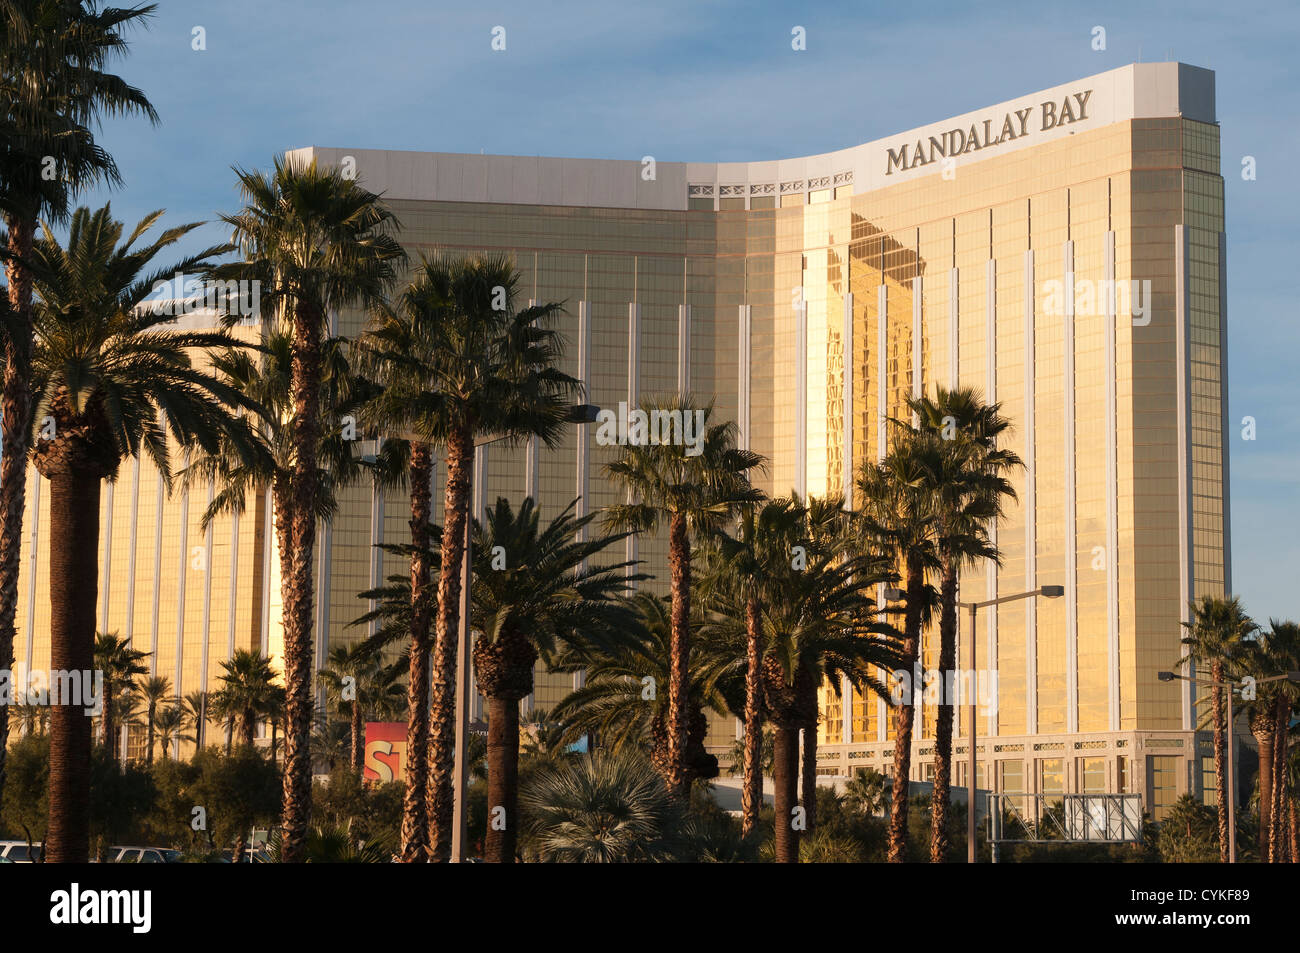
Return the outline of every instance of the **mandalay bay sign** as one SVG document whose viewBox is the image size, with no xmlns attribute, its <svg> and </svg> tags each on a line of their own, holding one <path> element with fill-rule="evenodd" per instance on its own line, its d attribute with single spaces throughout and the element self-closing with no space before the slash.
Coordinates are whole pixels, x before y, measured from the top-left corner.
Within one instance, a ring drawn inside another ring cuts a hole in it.
<svg viewBox="0 0 1300 953">
<path fill-rule="evenodd" d="M 1000 119 L 992 117 L 973 123 L 967 128 L 957 127 L 940 134 L 917 140 L 915 144 L 906 143 L 896 149 L 888 149 L 886 175 L 890 175 L 896 170 L 905 171 L 943 160 L 952 160 L 956 157 L 1018 139 L 1037 131 L 1045 131 L 1087 119 L 1087 106 L 1093 90 L 1066 95 L 1059 102 L 1055 99 L 1043 102 L 1037 107 L 1031 106 L 1006 112 Z"/>
</svg>

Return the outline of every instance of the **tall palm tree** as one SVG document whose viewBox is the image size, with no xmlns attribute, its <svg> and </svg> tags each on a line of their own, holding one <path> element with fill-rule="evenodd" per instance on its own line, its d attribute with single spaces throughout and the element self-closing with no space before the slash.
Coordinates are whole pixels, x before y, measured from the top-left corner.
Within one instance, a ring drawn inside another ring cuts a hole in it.
<svg viewBox="0 0 1300 953">
<path fill-rule="evenodd" d="M 1250 727 L 1259 747 L 1259 852 L 1261 860 L 1277 863 L 1283 860 L 1283 843 L 1286 833 L 1287 764 L 1289 753 L 1289 726 L 1291 713 L 1300 687 L 1284 677 L 1300 668 L 1300 625 L 1273 619 L 1267 631 L 1260 631 L 1247 643 L 1243 654 L 1244 670 L 1258 679 L 1283 676 L 1281 680 L 1258 685 L 1255 699 L 1246 701 Z"/>
<path fill-rule="evenodd" d="M 32 409 L 33 307 L 32 250 L 38 223 L 43 219 L 63 224 L 75 195 L 94 184 L 119 185 L 120 177 L 112 157 L 95 140 L 92 129 L 105 116 L 141 114 L 156 123 L 157 115 L 144 94 L 105 69 L 114 58 L 126 51 L 125 32 L 150 18 L 154 6 L 100 9 L 97 0 L 6 0 L 0 4 L 0 213 L 6 226 L 0 255 L 4 262 L 9 312 L 3 347 L 3 380 L 0 395 L 0 669 L 12 669 L 19 568 Z M 8 735 L 8 706 L 0 706 L 0 792 L 3 788 Z"/>
<path fill-rule="evenodd" d="M 623 632 L 633 616 L 620 598 L 628 583 L 629 561 L 595 566 L 588 564 L 628 534 L 599 535 L 588 540 L 586 531 L 596 514 L 574 518 L 575 501 L 543 527 L 532 499 L 527 497 L 515 511 L 504 497 L 498 499 L 477 536 L 472 619 L 477 635 L 472 648 L 478 686 L 488 701 L 488 802 L 491 813 L 502 808 L 504 824 L 488 824 L 484 853 L 487 862 L 510 863 L 515 860 L 518 830 L 519 701 L 533 693 L 535 663 L 540 658 L 553 663 L 559 650 L 605 634 Z"/>
<path fill-rule="evenodd" d="M 743 708 L 742 833 L 746 837 L 755 829 L 762 800 L 761 752 L 763 737 L 762 660 L 763 650 L 762 612 L 765 604 L 775 597 L 774 588 L 791 568 L 792 549 L 803 536 L 802 510 L 792 500 L 780 499 L 741 507 L 734 535 L 719 535 L 712 550 L 706 549 L 706 563 L 700 588 L 705 609 L 721 613 L 724 619 L 742 618 L 745 630 L 745 699 Z"/>
<path fill-rule="evenodd" d="M 319 446 L 322 428 L 321 395 L 325 339 L 330 316 L 347 307 L 377 307 L 391 284 L 404 253 L 392 233 L 397 221 L 379 198 L 337 168 L 323 168 L 314 163 L 291 163 L 277 156 L 271 174 L 235 169 L 246 207 L 220 219 L 233 229 L 233 242 L 241 260 L 215 268 L 209 273 L 217 280 L 259 281 L 264 317 L 286 322 L 292 331 L 289 430 L 293 459 L 287 505 L 290 544 L 281 566 L 283 603 L 286 717 L 283 824 L 285 861 L 297 862 L 301 856 L 310 815 L 311 787 L 310 725 L 312 712 L 314 587 L 313 572 L 317 521 L 321 512 Z"/>
<path fill-rule="evenodd" d="M 336 646 L 327 657 L 328 665 L 319 673 L 339 711 L 348 715 L 350 730 L 350 765 L 359 775 L 362 770 L 364 754 L 364 718 L 373 710 L 391 710 L 398 698 L 400 687 L 396 684 L 397 668 L 383 665 L 364 643 L 358 643 L 351 646 Z"/>
<path fill-rule="evenodd" d="M 935 591 L 926 578 L 941 567 L 937 544 L 939 517 L 928 483 L 938 450 L 917 440 L 899 434 L 882 462 L 865 464 L 857 480 L 861 503 L 855 521 L 862 538 L 874 549 L 887 554 L 901 573 L 905 605 L 900 669 L 911 673 L 918 659 L 922 626 L 927 622 L 935 600 Z M 906 858 L 908 795 L 912 735 L 915 713 L 911 696 L 894 708 L 895 727 L 894 774 L 889 816 L 887 857 L 890 862 L 901 863 Z"/>
<path fill-rule="evenodd" d="M 103 709 L 101 721 L 102 741 L 114 761 L 118 756 L 118 707 L 133 696 L 137 689 L 136 678 L 149 675 L 148 668 L 142 663 L 151 653 L 133 649 L 128 641 L 115 633 L 98 633 L 95 638 L 93 654 L 96 671 L 103 672 Z"/>
<path fill-rule="evenodd" d="M 1004 512 L 1004 500 L 1015 500 L 1016 494 L 1006 475 L 1024 465 L 1016 453 L 998 447 L 998 441 L 1011 430 L 1011 422 L 1001 415 L 1001 404 L 985 404 L 973 388 L 938 389 L 935 397 L 909 398 L 921 439 L 927 438 L 941 451 L 928 457 L 929 488 L 937 500 L 939 523 L 937 528 L 940 571 L 939 671 L 946 674 L 956 669 L 958 575 L 961 570 L 988 559 L 1000 565 L 1000 554 L 990 540 Z M 935 774 L 931 805 L 930 862 L 941 863 L 947 858 L 949 799 L 955 707 L 946 692 L 939 705 L 935 737 Z M 907 427 L 902 422 L 894 421 L 894 427 Z M 970 791 L 974 790 L 975 779 L 970 780 Z"/>
<path fill-rule="evenodd" d="M 140 693 L 146 707 L 147 744 L 146 751 L 146 765 L 152 766 L 154 758 L 156 724 L 159 705 L 172 696 L 171 680 L 167 677 L 154 675 L 145 679 L 140 688 Z"/>
<path fill-rule="evenodd" d="M 178 699 L 178 705 L 184 716 L 184 723 L 193 730 L 193 738 L 197 750 L 201 750 L 206 743 L 206 726 L 213 713 L 210 707 L 210 696 L 208 692 L 203 690 L 195 690 L 186 694 L 183 699 Z"/>
<path fill-rule="evenodd" d="M 775 729 L 774 786 L 776 817 L 776 860 L 783 863 L 797 863 L 799 832 L 815 827 L 817 691 L 821 685 L 829 683 L 837 693 L 842 675 L 862 690 L 885 696 L 889 691 L 873 672 L 900 666 L 901 657 L 894 627 L 881 619 L 870 592 L 889 577 L 882 560 L 873 554 L 846 554 L 838 539 L 817 539 L 807 512 L 799 503 L 806 524 L 800 544 L 806 549 L 806 563 L 793 564 L 778 582 L 762 614 L 767 646 L 763 661 L 764 700 Z M 803 730 L 805 753 L 803 824 L 795 824 L 796 795 L 799 781 L 799 732 Z"/>
<path fill-rule="evenodd" d="M 237 649 L 232 658 L 221 662 L 222 673 L 217 677 L 222 686 L 217 693 L 220 697 L 220 705 L 226 712 L 237 713 L 242 745 L 254 746 L 256 727 L 269 708 L 278 675 L 267 658 L 251 650 Z"/>
<path fill-rule="evenodd" d="M 615 460 L 605 466 L 605 473 L 631 501 L 606 508 L 606 527 L 637 532 L 653 531 L 666 522 L 668 530 L 672 636 L 668 690 L 668 725 L 669 789 L 680 798 L 687 797 L 690 782 L 686 751 L 689 730 L 688 713 L 692 567 L 692 539 L 711 535 L 728 523 L 742 505 L 757 503 L 762 495 L 749 484 L 749 471 L 765 466 L 762 455 L 735 447 L 737 428 L 734 422 L 711 424 L 712 406 L 697 408 L 687 394 L 642 408 L 646 413 L 684 422 L 698 420 L 699 445 L 690 446 L 682 439 L 624 445 Z"/>
<path fill-rule="evenodd" d="M 124 458 L 147 453 L 168 485 L 171 481 L 171 444 L 212 449 L 227 438 L 249 455 L 256 453 L 254 434 L 238 413 L 255 405 L 196 364 L 196 357 L 235 344 L 228 334 L 162 327 L 167 318 L 140 306 L 161 276 L 203 265 L 212 249 L 153 274 L 143 274 L 157 255 L 197 226 L 172 227 L 142 247 L 134 247 L 163 213 L 151 213 L 118 245 L 124 231 L 107 206 L 94 212 L 81 207 L 73 214 L 66 249 L 47 227 L 30 252 L 40 302 L 34 313 L 37 340 L 31 384 L 41 435 L 32 448 L 35 468 L 51 483 L 50 574 L 52 669 L 81 672 L 92 667 L 98 568 L 99 499 L 102 480 L 114 478 Z M 62 704 L 52 711 L 51 730 L 49 860 L 85 862 L 88 846 L 89 727 L 82 713 Z"/>
<path fill-rule="evenodd" d="M 175 739 L 182 742 L 195 740 L 197 736 L 184 734 L 184 729 L 189 720 L 185 709 L 176 699 L 160 706 L 157 711 L 154 724 L 158 733 L 163 760 L 168 760 L 170 747 Z"/>
<path fill-rule="evenodd" d="M 456 665 L 464 542 L 469 515 L 475 439 L 486 436 L 512 443 L 534 435 L 549 448 L 558 444 L 569 404 L 580 391 L 580 382 L 558 370 L 563 340 L 551 325 L 562 309 L 555 303 L 519 308 L 517 271 L 507 257 L 440 254 L 422 259 L 411 282 L 391 308 L 378 309 L 362 343 L 384 393 L 371 407 L 370 419 L 385 431 L 411 433 L 411 616 L 409 753 L 417 760 L 421 751 L 423 664 L 429 650 L 428 618 L 420 591 L 429 585 L 432 567 L 424 557 L 432 513 L 430 486 L 433 447 L 444 449 L 447 469 L 432 650 L 427 789 L 428 842 L 421 846 L 413 832 L 420 781 L 408 780 L 408 807 L 404 816 L 403 857 L 417 860 L 426 845 L 429 859 L 443 863 L 451 856 Z M 412 773 L 420 770 L 420 762 L 412 759 Z"/>
<path fill-rule="evenodd" d="M 648 748 L 651 763 L 667 780 L 671 770 L 668 737 L 669 698 L 662 688 L 670 682 L 672 670 L 672 633 L 671 602 L 651 593 L 639 590 L 628 600 L 637 615 L 621 633 L 613 633 L 561 653 L 552 667 L 557 671 L 585 671 L 584 683 L 556 704 L 551 716 L 565 725 L 565 740 L 572 743 L 586 736 L 599 739 L 600 746 L 617 753 Z M 722 686 L 736 662 L 735 642 L 721 645 L 708 633 L 708 643 L 694 645 L 689 660 L 687 766 L 690 781 L 717 776 L 717 760 L 706 752 L 707 708 L 724 715 L 729 708 Z"/>
<path fill-rule="evenodd" d="M 1214 738 L 1214 754 L 1220 863 L 1229 863 L 1228 812 L 1226 754 L 1226 732 L 1232 728 L 1227 725 L 1223 689 L 1218 687 L 1235 669 L 1235 658 L 1242 648 L 1243 641 L 1251 637 L 1258 627 L 1246 613 L 1238 597 L 1206 595 L 1190 606 L 1191 620 L 1182 624 L 1188 630 L 1183 642 L 1190 647 L 1182 664 L 1208 665 L 1213 684 L 1210 689 Z"/>
</svg>

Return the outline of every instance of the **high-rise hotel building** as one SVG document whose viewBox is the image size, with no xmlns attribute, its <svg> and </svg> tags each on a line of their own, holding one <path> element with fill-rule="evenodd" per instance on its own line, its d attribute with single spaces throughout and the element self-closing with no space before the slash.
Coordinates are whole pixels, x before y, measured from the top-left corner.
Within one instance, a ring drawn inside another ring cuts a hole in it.
<svg viewBox="0 0 1300 953">
<path fill-rule="evenodd" d="M 854 470 L 883 454 L 887 417 L 906 417 L 905 399 L 940 386 L 972 386 L 1000 403 L 1015 427 L 1006 443 L 1027 465 L 1013 480 L 1019 497 L 996 532 L 1003 563 L 964 574 L 960 597 L 970 602 L 1060 583 L 1065 598 L 1028 600 L 980 612 L 976 664 L 997 674 L 997 703 L 980 709 L 979 784 L 1010 792 L 1141 792 L 1157 817 L 1180 793 L 1204 794 L 1207 746 L 1189 684 L 1157 681 L 1182 655 L 1180 624 L 1190 599 L 1229 588 L 1223 198 L 1212 72 L 1178 63 L 1134 64 L 840 151 L 798 158 L 715 164 L 442 154 L 311 147 L 291 155 L 349 166 L 397 212 L 407 250 L 505 251 L 517 262 L 521 299 L 565 302 L 566 370 L 588 382 L 588 401 L 606 407 L 680 390 L 714 400 L 717 417 L 737 420 L 743 444 L 769 457 L 765 491 L 854 495 Z M 129 464 L 105 496 L 101 628 L 127 633 L 184 692 L 214 683 L 218 662 L 239 646 L 278 650 L 278 588 L 265 501 L 203 533 L 197 522 L 211 490 L 167 496 L 149 463 Z M 372 543 L 403 538 L 409 513 L 402 494 L 377 495 L 364 485 L 350 489 L 319 547 L 319 651 L 362 634 L 348 624 L 365 608 L 355 594 L 400 567 L 377 556 Z M 578 495 L 585 510 L 617 501 L 601 470 L 615 451 L 576 426 L 558 451 L 486 446 L 476 462 L 476 503 L 533 493 L 552 514 Z M 890 771 L 892 731 L 885 703 L 844 688 L 824 691 L 819 756 L 823 776 L 846 776 L 858 765 Z M 48 651 L 42 536 L 49 502 L 32 473 L 30 539 L 21 588 L 19 653 L 39 665 Z M 917 780 L 931 775 L 935 706 L 924 705 L 913 765 Z M 539 676 L 534 704 L 549 708 L 572 686 L 571 677 Z M 642 539 L 636 554 L 663 575 L 663 540 Z M 717 719 L 709 741 L 721 753 L 736 736 L 734 721 Z M 338 333 L 356 334 L 360 316 L 338 315 Z M 930 668 L 938 662 L 933 633 L 923 649 Z"/>
</svg>

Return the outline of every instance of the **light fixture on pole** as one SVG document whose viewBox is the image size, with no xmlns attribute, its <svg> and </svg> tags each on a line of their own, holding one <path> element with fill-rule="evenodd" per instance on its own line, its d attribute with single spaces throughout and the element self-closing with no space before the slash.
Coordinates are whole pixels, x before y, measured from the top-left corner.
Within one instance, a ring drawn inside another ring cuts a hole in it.
<svg viewBox="0 0 1300 953">
<path fill-rule="evenodd" d="M 968 863 L 976 863 L 976 825 L 977 753 L 976 704 L 974 684 L 968 684 L 967 715 L 969 726 L 968 771 L 967 787 L 968 799 Z M 1040 596 L 1048 598 L 1058 598 L 1064 595 L 1064 587 L 1059 585 L 1046 585 L 1038 589 L 978 602 L 958 603 L 969 612 L 969 644 L 968 655 L 970 680 L 976 680 L 976 629 L 977 609 Z"/>
</svg>

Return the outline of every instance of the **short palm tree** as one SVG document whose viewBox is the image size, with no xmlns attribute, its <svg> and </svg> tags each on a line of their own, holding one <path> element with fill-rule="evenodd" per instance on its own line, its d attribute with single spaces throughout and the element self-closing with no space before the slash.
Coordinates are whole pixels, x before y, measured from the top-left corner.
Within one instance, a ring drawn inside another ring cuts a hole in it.
<svg viewBox="0 0 1300 953">
<path fill-rule="evenodd" d="M 201 750 L 206 743 L 206 727 L 208 720 L 212 718 L 214 713 L 210 706 L 211 699 L 209 693 L 203 690 L 196 690 L 188 693 L 178 703 L 185 717 L 185 723 L 193 732 L 193 737 L 197 749 Z"/>
<path fill-rule="evenodd" d="M 233 229 L 233 244 L 240 259 L 211 270 L 213 279 L 260 282 L 260 300 L 269 324 L 286 323 L 291 331 L 291 349 L 289 441 L 294 453 L 288 500 L 289 547 L 282 565 L 286 715 L 283 821 L 285 861 L 297 862 L 304 846 L 311 802 L 310 726 L 312 713 L 315 540 L 320 507 L 319 443 L 322 431 L 321 394 L 325 337 L 331 313 L 354 306 L 370 309 L 382 301 L 405 254 L 392 234 L 397 221 L 378 198 L 341 170 L 276 158 L 271 174 L 236 169 L 245 208 L 221 219 Z"/>
<path fill-rule="evenodd" d="M 911 673 L 919 656 L 921 632 L 935 601 L 935 591 L 926 578 L 941 567 L 937 544 L 941 517 L 929 484 L 931 473 L 938 468 L 938 451 L 931 442 L 896 434 L 893 444 L 881 463 L 866 463 L 861 470 L 857 486 L 861 503 L 856 514 L 855 525 L 860 537 L 872 551 L 885 553 L 901 574 L 905 604 L 900 669 Z M 888 862 L 900 863 L 906 860 L 908 789 L 915 710 L 910 696 L 895 708 L 894 780 L 891 795 L 887 853 Z"/>
<path fill-rule="evenodd" d="M 762 455 L 736 447 L 737 428 L 734 422 L 711 424 L 712 407 L 697 408 L 686 394 L 678 398 L 656 402 L 642 409 L 652 415 L 675 415 L 680 423 L 699 421 L 696 446 L 689 446 L 678 431 L 678 440 L 626 445 L 605 469 L 606 476 L 627 495 L 630 502 L 607 507 L 605 521 L 607 528 L 640 532 L 653 531 L 666 522 L 668 531 L 671 608 L 671 640 L 667 730 L 669 789 L 685 800 L 691 780 L 686 755 L 689 730 L 688 675 L 690 644 L 692 566 L 692 539 L 711 535 L 727 524 L 743 505 L 757 503 L 762 495 L 749 484 L 749 471 L 764 467 Z"/>
<path fill-rule="evenodd" d="M 432 566 L 421 554 L 429 543 L 425 532 L 433 513 L 427 489 L 432 471 L 432 447 L 444 448 L 447 468 L 432 651 L 427 792 L 428 856 L 439 863 L 450 857 L 453 798 L 452 774 L 455 730 L 455 679 L 462 565 L 469 511 L 475 440 L 487 436 L 510 443 L 535 435 L 549 448 L 557 445 L 570 403 L 580 391 L 580 382 L 558 370 L 563 341 L 551 324 L 562 309 L 557 303 L 518 307 L 518 273 L 507 257 L 440 254 L 422 258 L 412 281 L 391 308 L 379 309 L 362 343 L 384 394 L 372 404 L 370 418 L 383 430 L 411 433 L 412 593 L 410 680 L 412 715 L 419 709 L 423 680 L 418 673 L 429 647 L 428 622 L 419 591 L 429 584 Z M 410 718 L 408 749 L 416 759 L 423 718 Z M 403 857 L 419 857 L 421 845 L 404 835 Z M 418 781 L 408 782 L 411 798 L 418 796 Z M 416 818 L 412 808 L 403 823 Z"/>
<path fill-rule="evenodd" d="M 392 709 L 400 697 L 401 689 L 396 683 L 397 669 L 383 665 L 365 645 L 355 644 L 351 646 L 337 646 L 328 653 L 327 666 L 319 672 L 329 694 L 340 712 L 347 715 L 351 732 L 349 755 L 351 768 L 359 774 L 362 769 L 364 754 L 364 719 L 371 711 Z"/>
<path fill-rule="evenodd" d="M 220 707 L 229 713 L 237 715 L 242 744 L 250 747 L 254 744 L 256 727 L 269 708 L 278 675 L 267 658 L 251 650 L 237 649 L 232 658 L 221 662 L 222 673 L 217 677 L 222 686 L 217 693 Z"/>
<path fill-rule="evenodd" d="M 140 693 L 146 706 L 146 724 L 147 728 L 146 751 L 146 764 L 152 766 L 154 758 L 156 723 L 159 706 L 172 696 L 172 686 L 169 677 L 155 675 L 145 679 L 140 688 Z"/>
<path fill-rule="evenodd" d="M 907 400 L 917 422 L 916 440 L 927 440 L 940 452 L 926 456 L 930 490 L 935 496 L 939 513 L 937 538 L 940 569 L 939 672 L 948 673 L 956 668 L 958 573 L 988 559 L 1000 565 L 1000 554 L 991 540 L 1004 511 L 1004 501 L 1017 498 L 1007 475 L 1024 465 L 1014 452 L 997 447 L 1011 429 L 1010 421 L 1001 415 L 1001 404 L 985 404 L 973 388 L 937 389 L 935 397 L 915 397 Z M 950 697 L 941 698 L 935 734 L 935 773 L 931 809 L 930 861 L 940 863 L 947 859 L 949 798 L 955 708 Z M 909 425 L 895 420 L 893 426 L 910 429 Z"/>
<path fill-rule="evenodd" d="M 1213 721 L 1215 773 L 1220 862 L 1229 863 L 1228 811 L 1226 757 L 1226 732 L 1232 728 L 1227 725 L 1222 685 L 1230 672 L 1235 671 L 1235 658 L 1242 651 L 1243 641 L 1251 637 L 1258 627 L 1247 615 L 1238 597 L 1206 595 L 1190 606 L 1191 620 L 1182 624 L 1188 632 L 1183 641 L 1189 648 L 1182 664 L 1194 663 L 1209 667 L 1210 678 L 1211 716 Z"/>
<path fill-rule="evenodd" d="M 624 630 L 562 652 L 553 666 L 558 671 L 584 670 L 583 684 L 557 703 L 551 715 L 565 725 L 565 739 L 573 743 L 585 736 L 597 739 L 603 748 L 619 753 L 648 748 L 650 763 L 668 780 L 672 764 L 668 744 L 669 695 L 663 690 L 672 676 L 672 629 L 670 601 L 641 590 L 628 600 L 637 615 Z M 690 658 L 686 760 L 688 780 L 715 778 L 718 773 L 716 760 L 704 747 L 708 726 L 706 708 L 723 715 L 728 710 L 721 684 L 735 665 L 734 645 L 725 646 L 723 651 L 703 651 L 697 643 Z"/>
<path fill-rule="evenodd" d="M 143 93 L 105 68 L 126 49 L 125 31 L 148 20 L 153 6 L 99 9 L 96 3 L 73 3 L 60 0 L 8 0 L 0 5 L 0 215 L 4 220 L 3 248 L 7 306 L 0 419 L 0 669 L 11 670 L 28 457 L 31 445 L 33 330 L 33 242 L 41 219 L 63 224 L 75 195 L 94 184 L 118 185 L 121 177 L 111 155 L 96 142 L 93 131 L 102 116 L 139 114 L 157 122 L 157 114 Z M 9 717 L 8 706 L 0 706 L 0 792 L 3 788 Z"/>
<path fill-rule="evenodd" d="M 131 648 L 129 641 L 114 633 L 98 633 L 95 638 L 94 657 L 96 671 L 103 672 L 103 709 L 101 721 L 101 739 L 112 759 L 117 760 L 119 742 L 118 733 L 119 723 L 116 717 L 123 702 L 133 696 L 138 689 L 137 678 L 149 675 L 149 670 L 143 663 L 150 653 Z"/>
<path fill-rule="evenodd" d="M 163 327 L 168 318 L 141 307 L 159 276 L 202 266 L 212 249 L 151 275 L 145 272 L 157 254 L 190 232 L 195 224 L 169 228 L 147 245 L 135 245 L 163 214 L 156 211 L 139 223 L 119 246 L 124 230 L 107 206 L 94 212 L 81 207 L 73 214 L 66 248 L 48 227 L 31 252 L 40 304 L 35 311 L 37 343 L 32 381 L 36 409 L 32 419 L 40 434 L 33 448 L 33 465 L 51 482 L 50 575 L 52 668 L 80 672 L 92 668 L 98 569 L 99 500 L 102 480 L 114 478 L 123 459 L 147 453 L 167 483 L 171 482 L 171 445 L 214 449 L 225 438 L 251 456 L 257 451 L 254 435 L 239 413 L 256 405 L 197 365 L 196 358 L 236 343 L 226 334 Z M 89 727 L 82 713 L 61 705 L 52 711 L 49 860 L 83 862 L 88 852 Z"/>
<path fill-rule="evenodd" d="M 845 786 L 844 793 L 845 803 L 867 814 L 877 815 L 888 806 L 890 790 L 889 778 L 870 768 L 857 768 Z"/>
<path fill-rule="evenodd" d="M 163 760 L 168 760 L 170 750 L 174 742 L 195 741 L 195 736 L 183 733 L 188 720 L 185 709 L 179 702 L 174 700 L 160 706 L 155 714 L 154 725 L 158 734 Z"/>
<path fill-rule="evenodd" d="M 518 831 L 519 701 L 533 693 L 535 664 L 540 658 L 552 663 L 564 647 L 625 630 L 633 615 L 620 598 L 628 583 L 629 561 L 600 565 L 590 563 L 627 534 L 599 535 L 587 540 L 587 529 L 596 514 L 574 518 L 575 501 L 543 527 L 532 499 L 527 497 L 516 510 L 502 497 L 488 514 L 475 543 L 476 563 L 473 587 L 474 662 L 478 685 L 488 702 L 488 800 L 490 812 L 502 811 L 487 828 L 484 858 L 489 862 L 514 862 Z"/>
<path fill-rule="evenodd" d="M 521 795 L 529 849 L 541 862 L 610 863 L 667 861 L 675 859 L 683 817 L 680 800 L 671 794 L 659 773 L 634 752 L 611 754 L 602 752 L 563 762 L 539 773 Z"/>
</svg>

